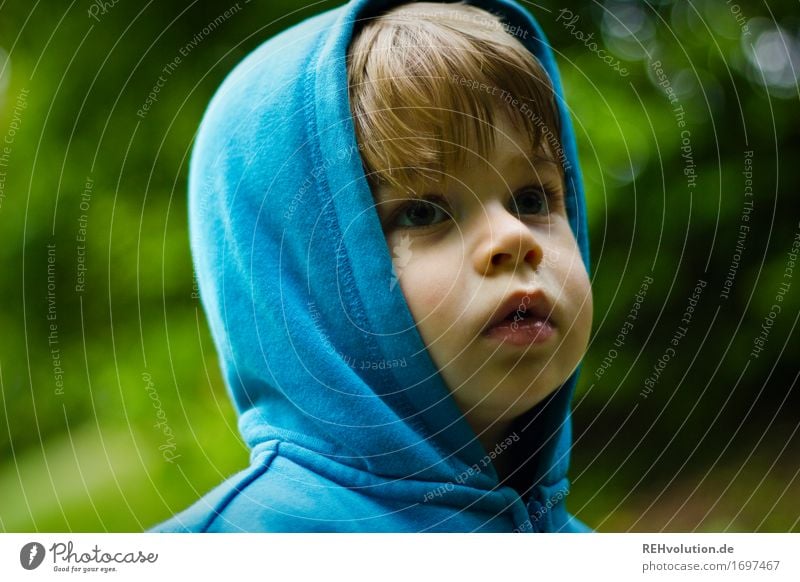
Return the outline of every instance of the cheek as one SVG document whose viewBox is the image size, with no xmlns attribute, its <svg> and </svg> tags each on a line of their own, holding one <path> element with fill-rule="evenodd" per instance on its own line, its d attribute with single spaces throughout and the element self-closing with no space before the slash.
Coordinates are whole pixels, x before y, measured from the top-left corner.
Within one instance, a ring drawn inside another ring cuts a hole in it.
<svg viewBox="0 0 800 582">
<path fill-rule="evenodd" d="M 434 252 L 430 249 L 425 249 L 415 240 L 410 245 L 406 243 L 408 252 L 401 264 L 395 256 L 394 265 L 400 286 L 413 317 L 421 329 L 429 329 L 433 331 L 451 319 L 451 314 L 446 313 L 448 305 L 458 304 L 454 295 L 458 288 L 457 279 L 461 262 L 459 258 L 448 259 L 447 253 L 440 249 Z M 389 241 L 391 249 L 394 242 Z"/>
<path fill-rule="evenodd" d="M 442 275 L 444 270 L 438 267 L 434 261 L 428 261 L 418 260 L 411 263 L 399 277 L 401 287 L 407 302 L 417 323 L 434 319 L 443 311 L 448 302 L 451 291 L 452 279 Z"/>
<path fill-rule="evenodd" d="M 585 270 L 582 270 L 578 287 L 576 299 L 580 308 L 579 321 L 588 337 L 591 330 L 593 315 L 593 299 L 590 281 Z"/>
<path fill-rule="evenodd" d="M 579 256 L 576 256 L 576 262 L 569 271 L 564 288 L 569 297 L 574 320 L 573 327 L 576 338 L 580 338 L 581 343 L 586 344 L 590 335 L 593 316 L 593 300 L 591 286 L 588 275 Z"/>
<path fill-rule="evenodd" d="M 571 266 L 567 275 L 566 284 L 573 299 L 580 304 L 585 302 L 591 311 L 592 301 L 591 287 L 588 275 L 580 257 L 576 255 L 576 260 Z"/>
<path fill-rule="evenodd" d="M 591 285 L 577 245 L 571 235 L 560 247 L 560 251 L 554 254 L 558 256 L 556 269 L 558 273 L 559 285 L 577 326 L 581 328 L 590 328 L 593 314 L 593 306 Z"/>
</svg>

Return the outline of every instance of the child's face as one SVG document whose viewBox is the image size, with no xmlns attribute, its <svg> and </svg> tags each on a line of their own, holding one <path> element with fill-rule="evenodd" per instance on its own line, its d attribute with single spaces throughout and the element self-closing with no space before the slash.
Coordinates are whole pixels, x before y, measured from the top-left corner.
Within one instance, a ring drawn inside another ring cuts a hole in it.
<svg viewBox="0 0 800 582">
<path fill-rule="evenodd" d="M 447 190 L 430 182 L 413 190 L 423 201 L 410 200 L 408 194 L 382 185 L 375 190 L 379 213 L 401 288 L 426 346 L 459 407 L 475 429 L 497 421 L 506 422 L 528 410 L 562 384 L 576 368 L 586 349 L 592 321 L 592 300 L 590 284 L 563 205 L 564 183 L 555 163 L 544 158 L 532 160 L 526 156 L 530 139 L 506 119 L 498 120 L 495 147 L 485 161 L 471 151 L 468 161 L 451 173 Z M 512 312 L 511 320 L 487 330 L 487 326 Z"/>
</svg>

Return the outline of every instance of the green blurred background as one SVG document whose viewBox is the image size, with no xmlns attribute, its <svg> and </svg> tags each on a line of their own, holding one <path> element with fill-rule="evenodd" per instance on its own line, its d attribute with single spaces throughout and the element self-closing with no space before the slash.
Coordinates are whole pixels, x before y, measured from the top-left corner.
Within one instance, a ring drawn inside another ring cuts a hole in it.
<svg viewBox="0 0 800 582">
<path fill-rule="evenodd" d="M 743 5 L 717 0 L 539 4 L 532 9 L 554 45 L 577 132 L 590 209 L 596 324 L 574 405 L 574 439 L 570 511 L 600 531 L 800 531 L 800 456 L 797 330 L 800 276 L 792 249 L 800 234 L 798 205 L 800 24 L 796 3 L 787 0 Z M 28 2 L 0 2 L 0 322 L 0 531 L 142 531 L 182 509 L 248 462 L 197 296 L 188 244 L 186 191 L 188 154 L 205 106 L 227 72 L 261 42 L 290 25 L 341 2 L 242 1 L 238 3 Z M 688 326 L 680 322 L 699 280 L 705 281 Z M 158 99 L 142 110 L 161 75 Z M 158 422 L 168 423 L 173 437 L 167 440 Z"/>
</svg>

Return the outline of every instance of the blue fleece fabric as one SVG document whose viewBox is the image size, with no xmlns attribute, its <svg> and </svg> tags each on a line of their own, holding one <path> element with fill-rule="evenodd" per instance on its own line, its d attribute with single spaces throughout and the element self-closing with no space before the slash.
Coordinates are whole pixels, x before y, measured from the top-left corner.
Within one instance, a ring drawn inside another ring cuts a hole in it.
<svg viewBox="0 0 800 582">
<path fill-rule="evenodd" d="M 200 128 L 190 166 L 190 221 L 191 243 L 203 304 L 211 326 L 226 383 L 239 414 L 239 428 L 252 452 L 250 466 L 221 484 L 190 507 L 150 531 L 171 532 L 571 532 L 592 530 L 565 511 L 571 434 L 570 407 L 576 376 L 514 423 L 519 440 L 502 454 L 514 454 L 515 486 L 502 485 L 484 449 L 454 403 L 420 337 L 399 285 L 391 286 L 392 262 L 363 172 L 348 101 L 346 51 L 356 23 L 404 1 L 353 0 L 347 4 L 307 20 L 264 43 L 235 68 L 213 98 Z M 518 37 L 541 61 L 558 91 L 564 152 L 567 158 L 567 210 L 587 268 L 589 264 L 584 197 L 572 127 L 561 94 L 558 71 L 543 32 L 526 10 L 511 0 L 474 0 L 467 2 L 500 15 L 509 26 L 530 32 Z"/>
</svg>

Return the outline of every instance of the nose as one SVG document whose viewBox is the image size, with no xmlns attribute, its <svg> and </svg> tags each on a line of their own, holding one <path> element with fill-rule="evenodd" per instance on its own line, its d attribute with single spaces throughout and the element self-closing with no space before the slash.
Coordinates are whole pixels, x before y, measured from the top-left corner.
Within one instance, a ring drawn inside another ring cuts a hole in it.
<svg viewBox="0 0 800 582">
<path fill-rule="evenodd" d="M 518 269 L 525 270 L 525 263 L 535 272 L 543 259 L 543 249 L 530 227 L 521 221 L 503 207 L 490 209 L 486 207 L 487 218 L 482 235 L 482 239 L 475 252 L 474 261 L 476 270 L 484 276 L 501 271 L 510 271 L 514 272 Z"/>
</svg>

